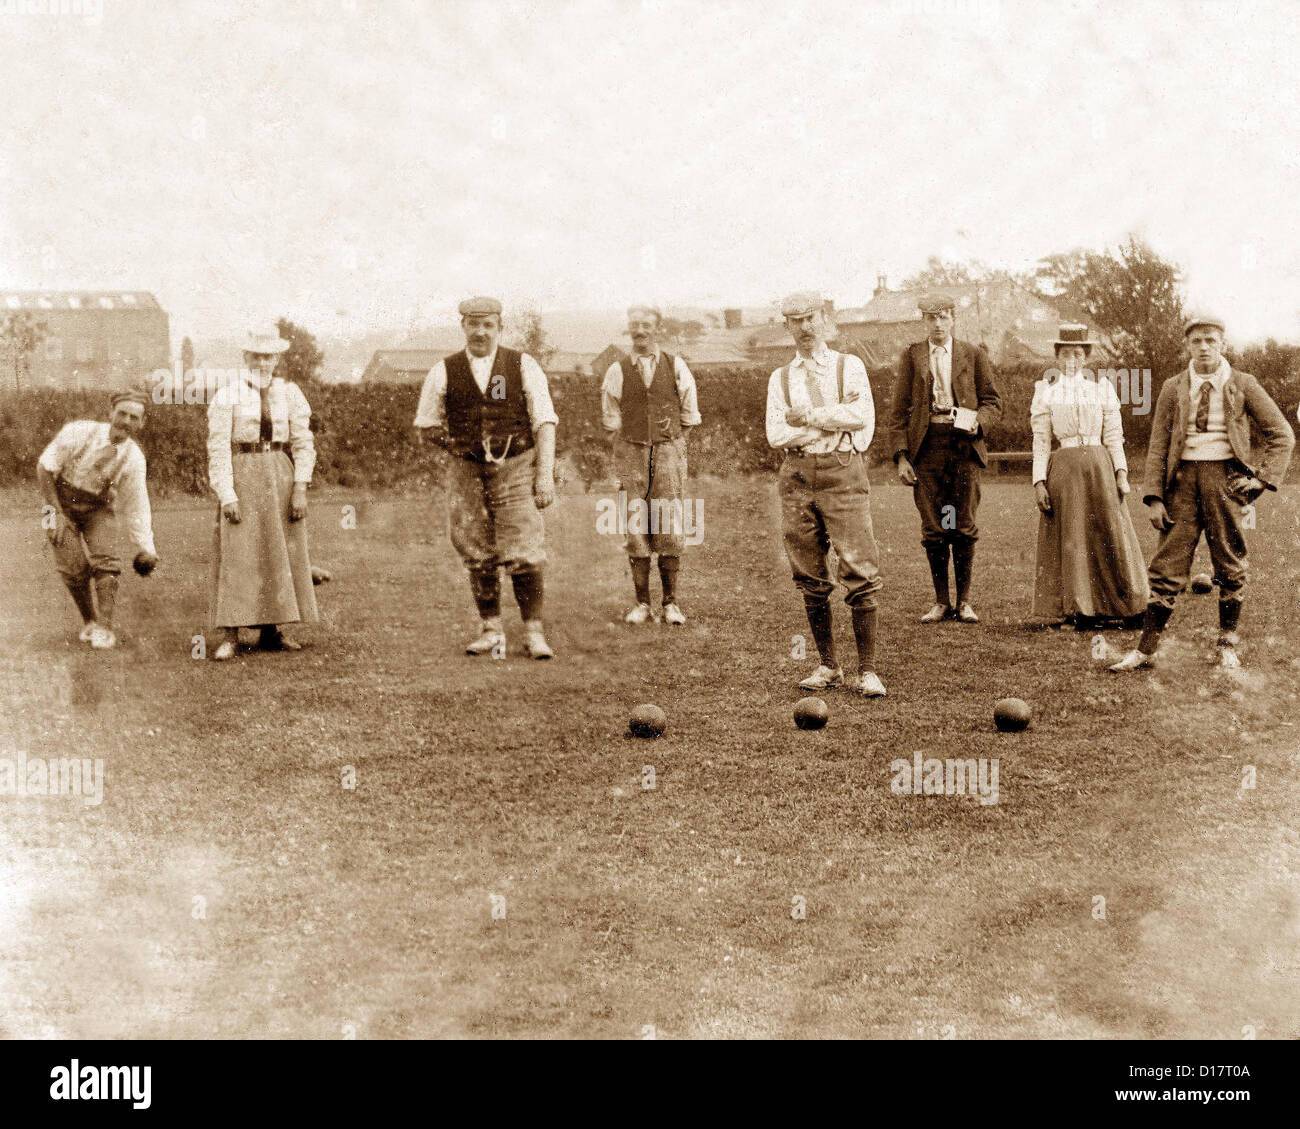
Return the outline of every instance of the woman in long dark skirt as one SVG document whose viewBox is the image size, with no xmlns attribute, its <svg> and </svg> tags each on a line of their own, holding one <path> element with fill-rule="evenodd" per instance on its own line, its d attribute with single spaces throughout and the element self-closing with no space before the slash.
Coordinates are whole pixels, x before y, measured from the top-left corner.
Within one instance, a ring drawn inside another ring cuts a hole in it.
<svg viewBox="0 0 1300 1129">
<path fill-rule="evenodd" d="M 1129 620 L 1142 614 L 1148 601 L 1147 572 L 1135 528 L 1124 500 L 1129 492 L 1119 399 L 1112 385 L 1085 366 L 1092 349 L 1086 325 L 1062 325 L 1055 343 L 1056 368 L 1036 384 L 1030 412 L 1033 435 L 1033 477 L 1040 518 L 1032 615 L 1038 620 L 1050 622 L 1073 621 L 1077 630 L 1090 630 L 1106 620 Z"/>
<path fill-rule="evenodd" d="M 298 386 L 273 374 L 280 355 L 290 346 L 274 328 L 251 332 L 244 350 L 244 366 L 238 381 L 218 389 L 208 407 L 209 481 L 220 503 L 214 542 L 214 625 L 225 634 L 212 657 L 219 662 L 234 657 L 239 627 L 258 627 L 260 649 L 297 652 L 302 645 L 283 635 L 282 624 L 317 621 L 317 612 L 306 535 L 306 491 L 316 462 L 308 402 Z"/>
</svg>

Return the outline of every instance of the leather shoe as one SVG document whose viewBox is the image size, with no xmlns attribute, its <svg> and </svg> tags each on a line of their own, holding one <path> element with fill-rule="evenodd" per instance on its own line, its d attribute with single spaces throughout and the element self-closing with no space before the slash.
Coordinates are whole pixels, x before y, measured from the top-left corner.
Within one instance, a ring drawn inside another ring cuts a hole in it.
<svg viewBox="0 0 1300 1129">
<path fill-rule="evenodd" d="M 861 673 L 851 688 L 855 693 L 871 698 L 882 697 L 886 695 L 885 687 L 877 674 L 873 671 Z"/>
<path fill-rule="evenodd" d="M 843 673 L 841 668 L 832 668 L 822 664 L 811 675 L 798 682 L 800 688 L 813 691 L 820 691 L 840 686 L 843 682 Z"/>
<path fill-rule="evenodd" d="M 966 623 L 979 623 L 979 618 L 972 607 L 969 602 L 962 602 L 956 614 L 959 621 Z"/>
<path fill-rule="evenodd" d="M 1108 667 L 1108 671 L 1119 673 L 1154 667 L 1155 663 L 1155 656 L 1146 654 L 1137 649 L 1133 649 L 1117 662 Z"/>
<path fill-rule="evenodd" d="M 948 617 L 952 614 L 952 610 L 950 606 L 945 604 L 935 603 L 928 612 L 921 617 L 920 622 L 924 624 L 931 624 L 940 622 Z"/>
</svg>

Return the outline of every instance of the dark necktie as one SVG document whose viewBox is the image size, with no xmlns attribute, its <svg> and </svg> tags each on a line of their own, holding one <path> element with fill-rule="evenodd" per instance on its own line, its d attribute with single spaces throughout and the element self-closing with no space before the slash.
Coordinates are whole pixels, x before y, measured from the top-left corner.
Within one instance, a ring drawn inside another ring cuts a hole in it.
<svg viewBox="0 0 1300 1129">
<path fill-rule="evenodd" d="M 261 412 L 260 425 L 260 440 L 265 441 L 271 441 L 273 434 L 273 427 L 269 396 L 269 383 L 260 388 L 260 408 Z"/>
<path fill-rule="evenodd" d="M 1195 427 L 1198 432 L 1207 432 L 1212 386 L 1208 380 L 1202 385 L 1195 417 Z"/>
</svg>

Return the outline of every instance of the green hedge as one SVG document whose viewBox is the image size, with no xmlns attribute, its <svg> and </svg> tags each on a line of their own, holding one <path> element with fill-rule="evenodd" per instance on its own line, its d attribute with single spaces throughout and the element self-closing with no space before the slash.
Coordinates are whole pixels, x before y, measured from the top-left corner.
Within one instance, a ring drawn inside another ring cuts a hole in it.
<svg viewBox="0 0 1300 1129">
<path fill-rule="evenodd" d="M 440 455 L 418 443 L 412 426 L 419 390 L 418 385 L 311 385 L 303 388 L 312 406 L 318 456 L 316 482 L 353 487 L 428 489 L 440 479 Z M 702 424 L 692 439 L 692 472 L 719 476 L 776 469 L 781 456 L 766 444 L 764 424 L 768 370 L 750 365 L 697 374 Z M 0 393 L 0 487 L 30 482 L 41 450 L 63 423 L 76 418 L 107 418 L 106 395 L 85 392 L 24 391 Z M 195 405 L 156 405 L 150 408 L 141 442 L 148 460 L 151 489 L 160 495 L 177 492 L 200 495 L 206 493 L 206 409 Z M 567 472 L 590 483 L 612 477 L 601 424 L 598 384 L 590 378 L 554 377 L 550 384 L 560 422 L 556 443 Z M 1042 376 L 1041 365 L 1006 366 L 998 372 L 1005 416 L 989 436 L 990 450 L 1030 449 L 1029 407 L 1034 382 Z M 1149 435 L 1151 413 L 1139 415 L 1129 406 L 1124 413 L 1125 440 L 1135 469 Z M 879 424 L 892 394 L 893 370 L 879 369 L 870 373 Z M 1289 387 L 1268 388 L 1291 418 L 1295 403 Z M 887 457 L 879 425 L 871 456 L 877 462 Z M 1151 388 L 1151 408 L 1160 387 Z"/>
</svg>

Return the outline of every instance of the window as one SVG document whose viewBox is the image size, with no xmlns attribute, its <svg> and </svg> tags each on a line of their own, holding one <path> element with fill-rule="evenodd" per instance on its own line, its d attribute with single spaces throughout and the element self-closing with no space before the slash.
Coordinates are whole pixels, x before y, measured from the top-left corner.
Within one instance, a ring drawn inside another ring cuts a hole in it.
<svg viewBox="0 0 1300 1129">
<path fill-rule="evenodd" d="M 45 344 L 45 356 L 47 360 L 57 361 L 62 359 L 62 343 L 60 338 L 56 337 L 51 337 L 46 339 Z"/>
<path fill-rule="evenodd" d="M 8 308 L 13 309 L 18 309 L 22 306 L 19 298 L 15 296 L 6 296 L 5 302 Z"/>
<path fill-rule="evenodd" d="M 38 305 L 43 309 L 50 309 L 54 308 L 53 302 L 47 297 L 42 296 L 38 298 Z"/>
<path fill-rule="evenodd" d="M 124 293 L 120 295 L 121 302 L 125 305 L 134 306 L 136 302 L 134 294 L 128 294 Z"/>
<path fill-rule="evenodd" d="M 94 353 L 93 343 L 88 340 L 79 340 L 76 347 L 76 358 L 79 363 L 84 363 L 92 361 Z"/>
<path fill-rule="evenodd" d="M 108 309 L 112 309 L 113 307 L 112 299 L 102 295 L 98 300 L 99 305 L 103 308 Z"/>
<path fill-rule="evenodd" d="M 963 295 L 960 300 L 959 304 L 962 309 L 968 308 L 971 304 L 971 297 L 968 295 Z"/>
<path fill-rule="evenodd" d="M 81 309 L 81 300 L 76 296 L 69 295 L 67 300 L 69 308 L 76 309 Z"/>
</svg>

